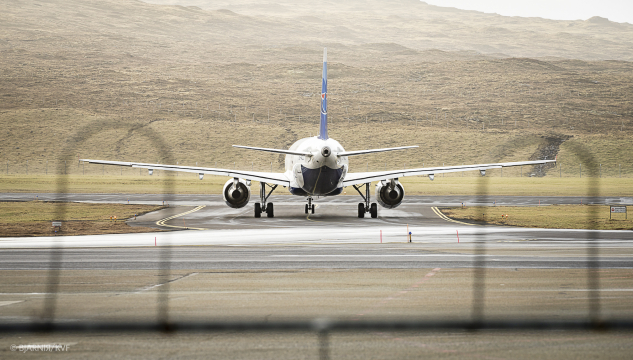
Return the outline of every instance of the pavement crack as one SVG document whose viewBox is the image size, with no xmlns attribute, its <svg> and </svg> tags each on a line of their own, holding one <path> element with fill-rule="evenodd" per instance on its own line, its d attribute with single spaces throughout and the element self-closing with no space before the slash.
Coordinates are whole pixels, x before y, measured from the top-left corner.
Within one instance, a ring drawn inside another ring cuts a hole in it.
<svg viewBox="0 0 633 360">
<path fill-rule="evenodd" d="M 159 287 L 164 285 L 168 283 L 172 283 L 183 279 L 188 277 L 197 275 L 198 273 L 199 272 L 194 272 L 192 273 L 186 274 L 171 280 L 162 283 L 151 285 L 138 289 L 132 293 L 136 294 L 148 291 Z"/>
</svg>

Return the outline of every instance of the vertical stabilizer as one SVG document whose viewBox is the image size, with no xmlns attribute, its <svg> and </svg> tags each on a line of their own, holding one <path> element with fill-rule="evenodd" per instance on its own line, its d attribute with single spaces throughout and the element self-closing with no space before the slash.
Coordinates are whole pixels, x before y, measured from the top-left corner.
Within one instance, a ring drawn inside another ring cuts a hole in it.
<svg viewBox="0 0 633 360">
<path fill-rule="evenodd" d="M 318 138 L 324 140 L 328 139 L 327 107 L 327 48 L 324 48 L 323 60 L 322 83 L 321 104 L 320 125 L 320 129 Z"/>
</svg>

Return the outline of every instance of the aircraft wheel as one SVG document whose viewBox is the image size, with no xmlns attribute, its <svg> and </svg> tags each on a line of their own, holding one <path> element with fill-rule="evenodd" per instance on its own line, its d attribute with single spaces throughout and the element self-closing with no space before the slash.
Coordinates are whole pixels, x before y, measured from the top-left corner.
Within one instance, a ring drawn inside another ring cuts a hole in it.
<svg viewBox="0 0 633 360">
<path fill-rule="evenodd" d="M 370 209 L 371 218 L 377 218 L 377 205 L 376 203 L 372 203 Z"/>
<path fill-rule="evenodd" d="M 307 204 L 305 206 L 305 214 L 308 214 L 309 212 L 309 208 Z"/>
<path fill-rule="evenodd" d="M 274 216 L 274 210 L 273 203 L 268 203 L 266 207 L 266 211 L 268 219 L 269 218 L 273 218 Z"/>
<path fill-rule="evenodd" d="M 311 213 L 314 214 L 315 212 L 315 206 L 316 205 L 312 204 L 311 209 Z"/>
<path fill-rule="evenodd" d="M 358 206 L 358 218 L 364 218 L 365 211 L 365 207 L 363 203 L 359 203 Z"/>
<path fill-rule="evenodd" d="M 259 203 L 255 203 L 254 210 L 255 214 L 255 218 L 260 218 L 261 216 L 261 204 Z"/>
</svg>

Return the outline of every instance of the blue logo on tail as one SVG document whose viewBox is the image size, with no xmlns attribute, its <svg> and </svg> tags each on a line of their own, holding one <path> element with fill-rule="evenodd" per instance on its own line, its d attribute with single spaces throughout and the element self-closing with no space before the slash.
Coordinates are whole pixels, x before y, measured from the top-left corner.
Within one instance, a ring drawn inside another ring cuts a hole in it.
<svg viewBox="0 0 633 360">
<path fill-rule="evenodd" d="M 319 139 L 326 140 L 328 139 L 327 114 L 327 50 L 325 47 L 324 52 L 322 80 L 321 108 L 320 123 Z"/>
</svg>

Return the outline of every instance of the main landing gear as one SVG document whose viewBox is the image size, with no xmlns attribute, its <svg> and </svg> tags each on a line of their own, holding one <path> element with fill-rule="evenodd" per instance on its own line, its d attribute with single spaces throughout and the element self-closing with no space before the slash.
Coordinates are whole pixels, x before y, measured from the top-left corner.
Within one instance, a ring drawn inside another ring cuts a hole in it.
<svg viewBox="0 0 633 360">
<path fill-rule="evenodd" d="M 371 218 L 377 218 L 377 203 L 370 203 L 370 187 L 371 183 L 366 183 L 358 186 L 352 185 L 361 196 L 365 202 L 358 204 L 358 218 L 364 218 L 365 214 L 370 212 Z M 360 189 L 364 186 L 365 188 L 365 194 L 364 196 Z"/>
<path fill-rule="evenodd" d="M 272 193 L 277 187 L 279 185 L 274 185 L 272 186 L 261 181 L 260 186 L 260 202 L 256 203 L 254 207 L 255 214 L 255 218 L 260 218 L 263 211 L 267 212 L 266 213 L 268 218 L 274 218 L 274 207 L 273 203 L 268 203 L 266 202 L 269 197 Z M 266 189 L 267 185 L 271 190 L 266 195 Z"/>
<path fill-rule="evenodd" d="M 308 197 L 308 204 L 305 205 L 305 214 L 309 214 L 311 211 L 311 214 L 314 214 L 315 206 L 316 205 L 312 204 L 312 197 Z"/>
</svg>

